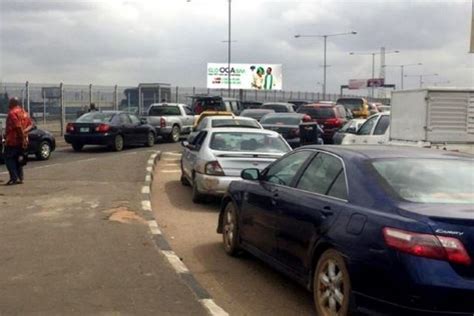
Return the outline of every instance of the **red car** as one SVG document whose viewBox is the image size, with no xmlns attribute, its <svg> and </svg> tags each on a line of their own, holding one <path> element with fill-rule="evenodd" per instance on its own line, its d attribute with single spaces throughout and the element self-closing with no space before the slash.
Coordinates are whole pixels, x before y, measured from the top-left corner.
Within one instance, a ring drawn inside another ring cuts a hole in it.
<svg viewBox="0 0 474 316">
<path fill-rule="evenodd" d="M 303 113 L 309 115 L 313 121 L 317 122 L 324 130 L 323 139 L 325 144 L 329 144 L 332 143 L 332 139 L 335 132 L 339 129 L 348 121 L 346 109 L 341 105 L 335 104 L 319 103 L 316 104 L 311 104 L 302 106 L 298 109 L 298 113 Z"/>
</svg>

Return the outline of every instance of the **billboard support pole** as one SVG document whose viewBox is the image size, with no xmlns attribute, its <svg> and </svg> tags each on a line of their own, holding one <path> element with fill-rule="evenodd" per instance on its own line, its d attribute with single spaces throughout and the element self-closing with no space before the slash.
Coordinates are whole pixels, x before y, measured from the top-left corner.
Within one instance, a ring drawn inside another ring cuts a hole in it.
<svg viewBox="0 0 474 316">
<path fill-rule="evenodd" d="M 27 80 L 25 85 L 26 91 L 26 107 L 29 114 L 31 117 L 30 108 L 30 96 L 29 83 Z"/>
</svg>

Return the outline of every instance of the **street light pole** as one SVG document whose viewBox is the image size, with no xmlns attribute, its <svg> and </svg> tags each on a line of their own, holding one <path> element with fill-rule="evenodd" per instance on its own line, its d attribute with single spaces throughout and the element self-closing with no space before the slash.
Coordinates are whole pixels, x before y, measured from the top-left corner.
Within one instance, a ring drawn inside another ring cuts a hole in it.
<svg viewBox="0 0 474 316">
<path fill-rule="evenodd" d="M 372 55 L 372 79 L 375 79 L 375 55 L 383 54 L 400 53 L 400 51 L 399 50 L 395 50 L 393 51 L 385 51 L 379 52 L 361 53 L 351 52 L 348 54 L 353 55 Z M 371 97 L 374 97 L 375 86 L 374 88 L 372 85 L 371 90 Z M 381 65 L 381 67 L 385 67 L 385 65 Z"/>
<path fill-rule="evenodd" d="M 327 99 L 326 98 L 326 85 L 327 79 L 326 81 L 327 71 L 327 35 L 324 35 L 324 56 L 323 75 L 323 100 Z"/>
<path fill-rule="evenodd" d="M 327 85 L 327 66 L 328 68 L 327 61 L 327 38 L 333 36 L 349 35 L 353 35 L 357 34 L 356 30 L 351 32 L 341 33 L 330 34 L 318 35 L 294 35 L 295 38 L 310 37 L 316 37 L 323 38 L 324 40 L 324 52 L 323 73 L 323 82 L 322 86 L 323 94 L 323 99 L 327 98 L 326 97 Z"/>
<path fill-rule="evenodd" d="M 228 0 L 228 5 L 229 3 L 228 10 L 228 95 L 230 98 L 231 90 L 231 0 Z"/>
<path fill-rule="evenodd" d="M 420 63 L 415 63 L 413 64 L 408 64 L 390 65 L 385 65 L 385 67 L 400 67 L 401 72 L 400 89 L 403 90 L 404 88 L 404 77 L 406 77 L 404 74 L 404 69 L 405 67 L 416 66 L 420 66 L 424 64 Z"/>
</svg>

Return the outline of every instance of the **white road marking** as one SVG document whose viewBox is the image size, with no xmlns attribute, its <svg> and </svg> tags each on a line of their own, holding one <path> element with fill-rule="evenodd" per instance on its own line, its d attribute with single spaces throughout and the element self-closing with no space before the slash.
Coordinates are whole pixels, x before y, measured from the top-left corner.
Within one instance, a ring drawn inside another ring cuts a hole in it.
<svg viewBox="0 0 474 316">
<path fill-rule="evenodd" d="M 170 166 L 177 167 L 175 166 L 180 165 L 180 164 L 178 161 L 174 163 L 167 163 L 163 165 L 170 167 Z"/>
<path fill-rule="evenodd" d="M 165 256 L 168 260 L 169 262 L 176 271 L 178 273 L 188 273 L 189 271 L 182 261 L 180 259 L 175 253 L 174 251 L 161 251 Z"/>
<path fill-rule="evenodd" d="M 143 186 L 141 190 L 141 193 L 144 194 L 149 194 L 150 192 L 150 187 L 148 186 Z"/>
<path fill-rule="evenodd" d="M 161 173 L 180 173 L 181 171 L 180 169 L 177 169 L 173 170 L 160 170 Z"/>
<path fill-rule="evenodd" d="M 160 235 L 162 234 L 155 220 L 151 220 L 153 221 L 148 221 L 148 224 L 150 228 L 152 234 L 156 235 Z"/>
<path fill-rule="evenodd" d="M 152 210 L 150 201 L 148 200 L 144 200 L 141 202 L 142 208 L 145 211 L 150 211 Z"/>
<path fill-rule="evenodd" d="M 145 182 L 151 182 L 151 175 L 149 174 L 148 173 L 145 177 Z"/>
<path fill-rule="evenodd" d="M 174 156 L 181 156 L 182 154 L 183 153 L 173 152 L 165 152 L 162 154 L 166 155 L 165 154 L 167 155 Z"/>
<path fill-rule="evenodd" d="M 215 303 L 213 299 L 201 299 L 200 301 L 203 306 L 204 304 L 204 307 L 208 309 L 208 310 L 212 316 L 226 316 L 230 315 L 226 312 L 219 306 Z"/>
<path fill-rule="evenodd" d="M 178 158 L 163 158 L 159 160 L 166 161 L 173 161 L 178 162 L 181 160 Z"/>
<path fill-rule="evenodd" d="M 149 157 L 154 160 L 157 156 L 158 155 L 156 152 Z"/>
<path fill-rule="evenodd" d="M 149 165 L 146 169 L 147 172 L 152 172 L 152 167 L 150 166 Z"/>
<path fill-rule="evenodd" d="M 149 159 L 148 161 L 148 165 L 153 166 L 154 164 L 154 160 L 153 159 Z"/>
</svg>

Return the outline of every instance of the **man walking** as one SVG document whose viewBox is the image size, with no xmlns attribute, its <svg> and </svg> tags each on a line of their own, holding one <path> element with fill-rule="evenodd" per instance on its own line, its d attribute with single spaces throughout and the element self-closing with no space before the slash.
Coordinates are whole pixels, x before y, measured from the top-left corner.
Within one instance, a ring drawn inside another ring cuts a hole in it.
<svg viewBox="0 0 474 316">
<path fill-rule="evenodd" d="M 6 122 L 6 127 L 5 131 L 6 137 L 5 158 L 5 162 L 10 175 L 10 179 L 6 185 L 23 184 L 23 164 L 21 160 L 25 158 L 24 153 L 28 145 L 28 136 L 27 131 L 32 124 L 27 113 L 20 107 L 20 103 L 17 98 L 11 98 L 9 102 L 9 111 Z"/>
</svg>

